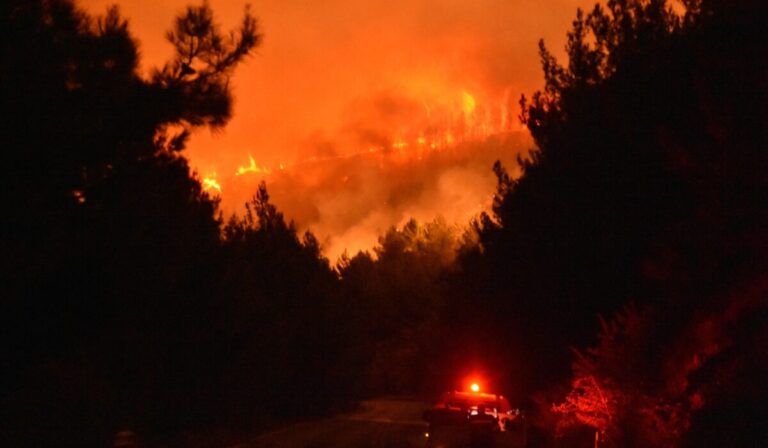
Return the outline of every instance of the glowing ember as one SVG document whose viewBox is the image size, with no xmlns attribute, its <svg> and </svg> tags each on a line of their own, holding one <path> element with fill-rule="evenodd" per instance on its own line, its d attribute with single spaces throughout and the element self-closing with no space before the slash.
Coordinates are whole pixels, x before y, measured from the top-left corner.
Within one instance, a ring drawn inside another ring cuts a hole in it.
<svg viewBox="0 0 768 448">
<path fill-rule="evenodd" d="M 72 190 L 72 195 L 79 204 L 81 204 L 85 203 L 85 196 L 82 190 L 75 190 L 73 192 Z"/>
</svg>

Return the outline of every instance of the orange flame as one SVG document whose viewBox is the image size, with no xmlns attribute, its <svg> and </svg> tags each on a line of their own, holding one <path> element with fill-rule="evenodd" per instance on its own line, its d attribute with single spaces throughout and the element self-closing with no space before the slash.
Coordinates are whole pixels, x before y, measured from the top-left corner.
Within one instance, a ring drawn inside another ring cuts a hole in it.
<svg viewBox="0 0 768 448">
<path fill-rule="evenodd" d="M 216 174 L 214 171 L 211 175 L 206 176 L 202 179 L 203 191 L 208 191 L 213 189 L 221 193 L 222 189 L 220 185 L 216 179 Z"/>
<path fill-rule="evenodd" d="M 82 190 L 73 190 L 72 193 L 73 198 L 80 204 L 82 204 L 86 201 L 84 193 Z"/>
<path fill-rule="evenodd" d="M 491 101 L 490 104 L 481 106 L 476 96 L 465 90 L 459 90 L 459 95 L 449 95 L 453 100 L 452 107 L 446 108 L 450 102 L 443 102 L 443 107 L 430 105 L 423 101 L 426 121 L 419 126 L 410 128 L 406 127 L 392 137 L 389 144 L 381 145 L 364 146 L 356 151 L 349 152 L 339 155 L 309 157 L 293 163 L 286 164 L 280 163 L 277 170 L 282 171 L 302 165 L 352 158 L 363 155 L 381 154 L 400 157 L 403 161 L 412 158 L 422 159 L 426 151 L 441 151 L 466 142 L 482 140 L 495 135 L 518 131 L 512 128 L 508 102 L 509 96 L 507 91 L 500 101 Z M 239 176 L 247 173 L 272 174 L 272 170 L 257 164 L 253 157 L 249 155 L 249 166 L 239 166 L 235 174 Z"/>
<path fill-rule="evenodd" d="M 471 115 L 475 111 L 476 105 L 476 101 L 474 97 L 469 93 L 465 91 L 462 91 L 463 110 L 466 115 Z"/>
<path fill-rule="evenodd" d="M 392 145 L 393 148 L 396 149 L 403 149 L 407 147 L 408 147 L 408 143 L 402 140 L 396 140 Z"/>
<path fill-rule="evenodd" d="M 268 174 L 270 173 L 270 170 L 264 167 L 261 167 L 257 165 L 253 157 L 249 153 L 249 160 L 250 164 L 247 167 L 241 166 L 236 170 L 236 175 L 242 175 L 247 173 Z"/>
</svg>

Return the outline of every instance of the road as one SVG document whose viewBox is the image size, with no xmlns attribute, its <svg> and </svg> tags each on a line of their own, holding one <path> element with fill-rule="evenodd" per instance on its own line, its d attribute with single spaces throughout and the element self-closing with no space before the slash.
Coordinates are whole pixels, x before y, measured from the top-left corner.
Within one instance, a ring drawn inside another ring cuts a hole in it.
<svg viewBox="0 0 768 448">
<path fill-rule="evenodd" d="M 429 426 L 422 419 L 422 415 L 427 405 L 419 401 L 387 400 L 371 400 L 362 403 L 360 409 L 356 412 L 329 418 L 294 424 L 259 436 L 245 443 L 239 444 L 230 448 L 391 448 L 425 448 L 427 440 L 426 435 Z M 505 440 L 495 439 L 494 448 L 518 448 L 522 446 L 518 436 L 511 440 L 508 436 Z"/>
<path fill-rule="evenodd" d="M 353 413 L 314 421 L 299 423 L 278 430 L 263 434 L 248 443 L 238 445 L 232 448 L 323 448 L 329 447 L 372 448 L 425 448 L 427 425 L 421 418 L 426 405 L 422 402 L 389 400 L 363 401 L 359 410 Z"/>
</svg>

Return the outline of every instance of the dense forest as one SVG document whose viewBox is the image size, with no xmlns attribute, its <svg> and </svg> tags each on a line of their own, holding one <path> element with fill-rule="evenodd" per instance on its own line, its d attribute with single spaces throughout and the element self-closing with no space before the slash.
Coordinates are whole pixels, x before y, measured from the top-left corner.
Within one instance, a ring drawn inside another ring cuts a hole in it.
<svg viewBox="0 0 768 448">
<path fill-rule="evenodd" d="M 576 446 L 582 429 L 599 430 L 606 447 L 765 446 L 768 440 L 768 198 L 768 40 L 765 4 L 747 0 L 684 0 L 682 10 L 662 0 L 613 0 L 575 15 L 562 64 L 540 43 L 545 90 L 521 98 L 520 117 L 537 143 L 516 179 L 498 163 L 492 168 L 498 179 L 493 208 L 459 231 L 440 219 L 389 229 L 372 251 L 346 255 L 332 265 L 311 232 L 303 234 L 271 203 L 267 184 L 257 188 L 243 215 L 224 219 L 184 156 L 185 145 L 194 129 L 224 127 L 231 116 L 230 76 L 262 41 L 257 20 L 246 7 L 240 27 L 228 34 L 217 28 L 209 5 L 189 6 L 172 25 L 168 35 L 175 57 L 146 77 L 139 74 L 137 44 L 116 7 L 100 18 L 89 17 L 69 0 L 10 0 L 0 4 L 3 189 L 1 323 L 0 442 L 5 446 L 108 446 L 118 430 L 127 428 L 157 440 L 187 431 L 259 429 L 276 422 L 331 413 L 352 407 L 357 399 L 385 394 L 433 394 L 453 387 L 465 368 L 477 368 L 532 416 L 531 446 Z"/>
</svg>

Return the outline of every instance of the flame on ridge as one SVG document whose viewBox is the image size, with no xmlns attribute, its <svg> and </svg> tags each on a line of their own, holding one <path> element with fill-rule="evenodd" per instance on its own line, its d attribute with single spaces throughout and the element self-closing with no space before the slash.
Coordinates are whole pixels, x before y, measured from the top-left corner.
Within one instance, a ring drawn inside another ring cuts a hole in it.
<svg viewBox="0 0 768 448">
<path fill-rule="evenodd" d="M 497 134 L 517 131 L 511 127 L 514 120 L 510 117 L 509 90 L 505 91 L 501 101 L 492 102 L 490 107 L 481 106 L 475 96 L 466 90 L 460 90 L 460 96 L 453 96 L 454 100 L 451 107 L 442 107 L 438 104 L 430 104 L 425 100 L 419 101 L 424 109 L 424 120 L 414 125 L 410 123 L 411 129 L 405 128 L 391 138 L 389 144 L 375 143 L 364 144 L 361 149 L 339 155 L 313 156 L 291 163 L 280 163 L 277 171 L 283 171 L 300 165 L 352 158 L 366 155 L 381 154 L 396 156 L 403 160 L 421 160 L 428 151 L 441 151 L 464 142 L 481 140 Z M 238 167 L 234 174 L 239 177 L 248 174 L 271 175 L 275 170 L 257 164 L 253 156 L 249 154 L 249 164 Z M 204 191 L 215 190 L 221 194 L 222 186 L 218 181 L 215 172 L 202 180 Z"/>
<path fill-rule="evenodd" d="M 267 168 L 258 166 L 255 161 L 253 157 L 249 153 L 249 160 L 250 164 L 246 167 L 240 166 L 235 174 L 238 176 L 248 173 L 254 173 L 269 174 L 270 170 Z"/>
<path fill-rule="evenodd" d="M 202 178 L 203 191 L 208 191 L 212 189 L 218 191 L 220 194 L 222 190 L 221 186 L 216 179 L 216 173 L 214 172 Z"/>
</svg>

